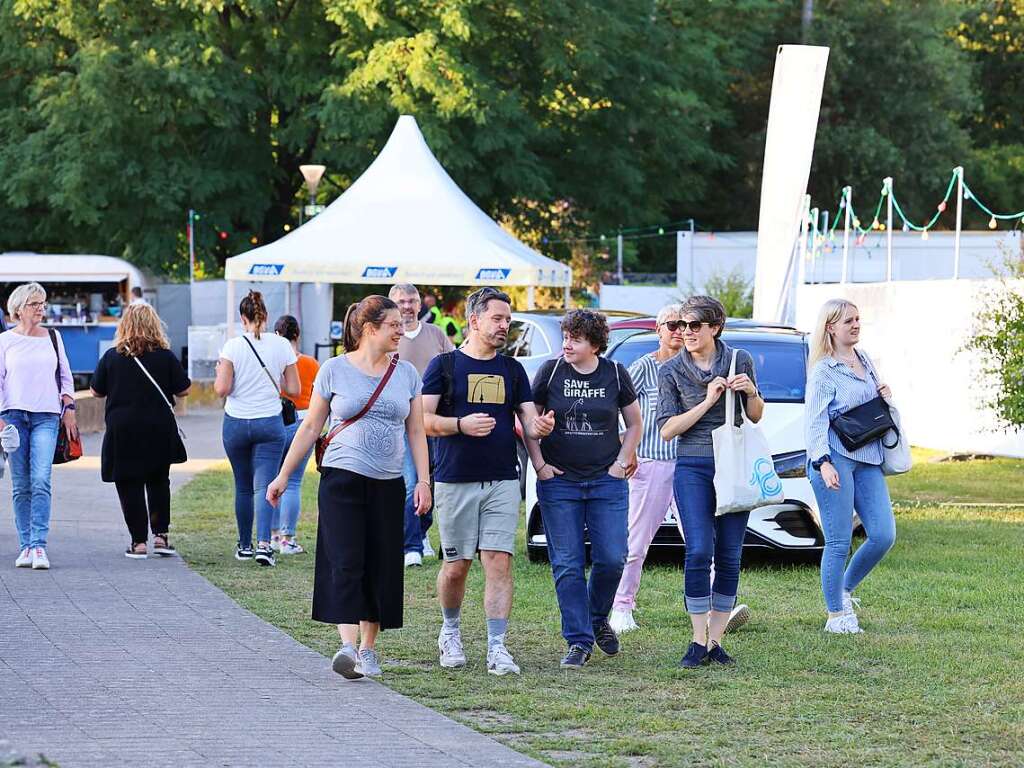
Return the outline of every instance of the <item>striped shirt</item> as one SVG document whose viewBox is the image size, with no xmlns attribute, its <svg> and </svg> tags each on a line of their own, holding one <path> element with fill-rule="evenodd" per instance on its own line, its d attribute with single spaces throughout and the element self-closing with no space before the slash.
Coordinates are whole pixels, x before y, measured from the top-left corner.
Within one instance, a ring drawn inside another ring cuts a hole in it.
<svg viewBox="0 0 1024 768">
<path fill-rule="evenodd" d="M 677 437 L 668 442 L 662 439 L 656 417 L 658 401 L 659 382 L 658 373 L 663 364 L 655 359 L 653 352 L 640 357 L 630 365 L 628 372 L 634 384 L 642 415 L 643 427 L 642 437 L 637 452 L 638 458 L 671 461 L 676 459 Z"/>
<path fill-rule="evenodd" d="M 860 377 L 845 363 L 833 357 L 825 357 L 816 363 L 808 378 L 805 423 L 808 458 L 814 462 L 824 456 L 837 454 L 867 464 L 880 465 L 884 457 L 880 439 L 852 451 L 845 448 L 830 423 L 832 418 L 838 414 L 865 403 L 878 396 L 877 373 L 866 354 L 855 351 L 868 374 L 866 380 Z"/>
</svg>

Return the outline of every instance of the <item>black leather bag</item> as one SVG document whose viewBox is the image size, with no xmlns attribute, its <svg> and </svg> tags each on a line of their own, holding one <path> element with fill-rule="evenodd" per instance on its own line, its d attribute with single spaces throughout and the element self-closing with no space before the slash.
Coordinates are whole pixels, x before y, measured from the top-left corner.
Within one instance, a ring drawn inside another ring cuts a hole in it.
<svg viewBox="0 0 1024 768">
<path fill-rule="evenodd" d="M 894 448 L 899 442 L 899 430 L 893 419 L 888 404 L 879 396 L 837 415 L 831 419 L 831 425 L 845 448 L 852 451 L 860 448 L 878 439 L 882 439 L 884 448 Z M 885 435 L 891 431 L 895 434 L 891 445 L 884 442 Z"/>
</svg>

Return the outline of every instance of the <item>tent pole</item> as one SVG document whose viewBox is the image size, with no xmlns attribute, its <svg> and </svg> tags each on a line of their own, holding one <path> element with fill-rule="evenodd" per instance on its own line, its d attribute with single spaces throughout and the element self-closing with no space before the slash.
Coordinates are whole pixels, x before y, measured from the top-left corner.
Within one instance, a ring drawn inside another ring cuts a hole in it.
<svg viewBox="0 0 1024 768">
<path fill-rule="evenodd" d="M 571 287 L 567 284 L 564 288 L 564 308 L 568 311 L 571 307 Z"/>
<path fill-rule="evenodd" d="M 285 283 L 285 294 L 284 313 L 291 316 L 291 300 L 292 284 L 290 281 Z"/>
<path fill-rule="evenodd" d="M 533 311 L 535 308 L 535 288 L 532 284 L 527 287 L 527 311 Z"/>
<path fill-rule="evenodd" d="M 234 335 L 233 310 L 235 303 L 235 281 L 227 278 L 226 283 L 226 338 L 232 338 Z"/>
</svg>

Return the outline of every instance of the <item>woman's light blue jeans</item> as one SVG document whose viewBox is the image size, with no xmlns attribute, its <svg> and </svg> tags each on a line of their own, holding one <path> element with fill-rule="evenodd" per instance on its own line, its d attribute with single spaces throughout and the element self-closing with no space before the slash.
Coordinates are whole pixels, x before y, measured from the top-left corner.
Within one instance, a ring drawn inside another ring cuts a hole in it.
<svg viewBox="0 0 1024 768">
<path fill-rule="evenodd" d="M 233 472 L 235 484 L 235 508 L 239 545 L 251 547 L 253 520 L 255 513 L 258 541 L 270 541 L 274 510 L 266 498 L 267 487 L 279 471 L 282 451 L 286 439 L 284 425 L 280 415 L 251 419 L 238 419 L 225 414 L 222 429 L 222 440 Z"/>
<path fill-rule="evenodd" d="M 0 417 L 7 423 L 15 426 L 19 435 L 20 447 L 7 456 L 12 480 L 14 517 L 19 539 L 20 549 L 46 547 L 51 513 L 51 472 L 58 432 L 59 416 L 55 413 L 43 413 L 12 409 L 1 412 Z"/>
<path fill-rule="evenodd" d="M 291 474 L 285 491 L 275 512 L 272 528 L 279 531 L 282 536 L 291 537 L 296 533 L 297 524 L 301 510 L 301 487 L 306 468 L 315 446 L 309 448 L 297 470 Z M 298 429 L 303 422 L 299 418 L 294 424 L 284 426 L 286 438 L 281 457 L 282 462 L 290 449 Z"/>
<path fill-rule="evenodd" d="M 836 490 L 827 489 L 820 473 L 808 464 L 807 474 L 816 497 L 825 535 L 825 546 L 821 562 L 821 583 L 827 610 L 832 613 L 842 612 L 842 591 L 852 592 L 881 560 L 895 542 L 895 521 L 887 485 L 880 466 L 856 461 L 841 455 L 832 455 L 832 464 L 840 476 L 840 488 Z M 854 509 L 859 515 L 867 534 L 866 539 L 846 564 L 852 541 L 852 525 Z"/>
</svg>

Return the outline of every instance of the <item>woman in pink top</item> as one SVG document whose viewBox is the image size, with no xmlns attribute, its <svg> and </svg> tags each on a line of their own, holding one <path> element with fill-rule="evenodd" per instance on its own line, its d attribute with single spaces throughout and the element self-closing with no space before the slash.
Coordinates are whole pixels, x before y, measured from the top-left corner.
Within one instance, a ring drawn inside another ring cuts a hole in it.
<svg viewBox="0 0 1024 768">
<path fill-rule="evenodd" d="M 8 456 L 12 479 L 14 513 L 20 547 L 15 567 L 50 568 L 46 550 L 51 508 L 51 468 L 61 418 L 73 434 L 77 434 L 72 375 L 60 333 L 42 328 L 46 307 L 46 292 L 39 283 L 28 283 L 15 289 L 7 300 L 8 313 L 18 325 L 0 335 L 0 430 L 12 424 L 17 431 L 21 446 Z"/>
</svg>

